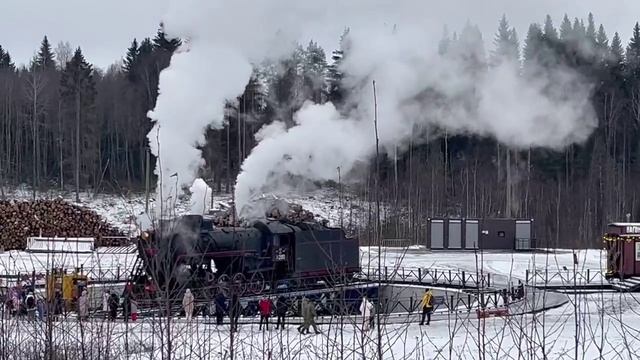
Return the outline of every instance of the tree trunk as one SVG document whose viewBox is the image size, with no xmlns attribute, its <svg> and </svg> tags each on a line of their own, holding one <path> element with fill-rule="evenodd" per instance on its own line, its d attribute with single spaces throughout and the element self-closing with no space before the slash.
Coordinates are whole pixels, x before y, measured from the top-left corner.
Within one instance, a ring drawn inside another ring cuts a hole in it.
<svg viewBox="0 0 640 360">
<path fill-rule="evenodd" d="M 75 172 L 76 202 L 80 201 L 79 195 L 80 185 L 80 114 L 81 102 L 80 93 L 77 89 L 75 98 L 76 108 L 75 114 L 76 130 L 75 153 L 76 163 Z"/>
</svg>

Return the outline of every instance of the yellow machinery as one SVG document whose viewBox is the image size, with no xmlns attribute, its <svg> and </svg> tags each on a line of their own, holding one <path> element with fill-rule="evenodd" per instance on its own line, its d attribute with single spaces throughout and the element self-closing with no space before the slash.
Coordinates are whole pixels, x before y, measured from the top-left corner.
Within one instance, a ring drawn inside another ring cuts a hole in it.
<svg viewBox="0 0 640 360">
<path fill-rule="evenodd" d="M 47 289 L 46 293 L 48 302 L 54 302 L 57 292 L 60 292 L 63 300 L 67 307 L 75 303 L 75 302 L 83 290 L 88 286 L 89 278 L 77 269 L 72 273 L 68 273 L 61 269 L 55 269 L 47 275 Z"/>
</svg>

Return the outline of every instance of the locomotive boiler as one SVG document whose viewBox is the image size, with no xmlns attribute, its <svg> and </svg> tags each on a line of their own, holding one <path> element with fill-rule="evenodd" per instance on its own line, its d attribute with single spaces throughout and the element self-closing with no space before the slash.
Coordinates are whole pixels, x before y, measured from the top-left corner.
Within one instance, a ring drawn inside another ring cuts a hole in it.
<svg viewBox="0 0 640 360">
<path fill-rule="evenodd" d="M 257 221 L 248 227 L 216 227 L 212 218 L 196 215 L 185 215 L 173 221 L 163 221 L 155 231 L 145 233 L 138 242 L 139 258 L 142 262 L 139 277 L 146 281 L 145 289 L 179 292 L 186 288 L 194 289 L 202 295 L 232 286 L 244 294 L 255 294 L 280 288 L 300 288 L 320 282 L 343 282 L 359 271 L 359 249 L 357 239 L 347 237 L 342 229 L 328 227 L 316 222 L 300 222 L 296 223 L 280 220 Z"/>
</svg>

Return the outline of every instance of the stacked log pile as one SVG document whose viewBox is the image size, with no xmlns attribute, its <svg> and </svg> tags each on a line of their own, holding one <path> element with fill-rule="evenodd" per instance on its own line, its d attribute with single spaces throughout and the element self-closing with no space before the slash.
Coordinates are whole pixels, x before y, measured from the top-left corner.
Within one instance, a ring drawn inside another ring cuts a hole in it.
<svg viewBox="0 0 640 360">
<path fill-rule="evenodd" d="M 314 213 L 304 209 L 300 204 L 288 203 L 284 207 L 280 203 L 279 206 L 267 206 L 264 215 L 264 219 L 281 221 L 290 223 L 317 222 L 326 225 L 327 221 L 317 219 Z M 214 226 L 222 227 L 240 226 L 241 223 L 235 222 L 233 216 L 233 208 L 231 207 L 221 211 L 212 212 L 211 214 L 214 218 Z"/>
<path fill-rule="evenodd" d="M 272 209 L 271 212 L 266 214 L 268 218 L 276 220 L 280 220 L 293 223 L 310 222 L 316 221 L 315 216 L 313 213 L 307 210 L 303 209 L 301 205 L 295 204 L 289 204 L 288 210 L 284 214 L 278 209 Z"/>
<path fill-rule="evenodd" d="M 18 201 L 0 201 L 0 246 L 6 250 L 15 249 L 25 249 L 27 237 L 92 237 L 96 239 L 95 246 L 121 246 L 124 240 L 121 232 L 110 225 L 96 213 L 89 209 L 71 204 L 61 199 L 54 200 Z"/>
</svg>

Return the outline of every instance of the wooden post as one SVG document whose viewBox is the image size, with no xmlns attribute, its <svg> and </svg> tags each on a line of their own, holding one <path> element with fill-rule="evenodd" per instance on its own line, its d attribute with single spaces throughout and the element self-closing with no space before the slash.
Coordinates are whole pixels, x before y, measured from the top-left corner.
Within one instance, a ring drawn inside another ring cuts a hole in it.
<svg viewBox="0 0 640 360">
<path fill-rule="evenodd" d="M 148 147 L 146 149 L 145 163 L 146 161 L 145 172 L 145 213 L 147 213 L 148 215 L 149 209 L 149 203 L 150 181 L 150 151 Z"/>
</svg>

